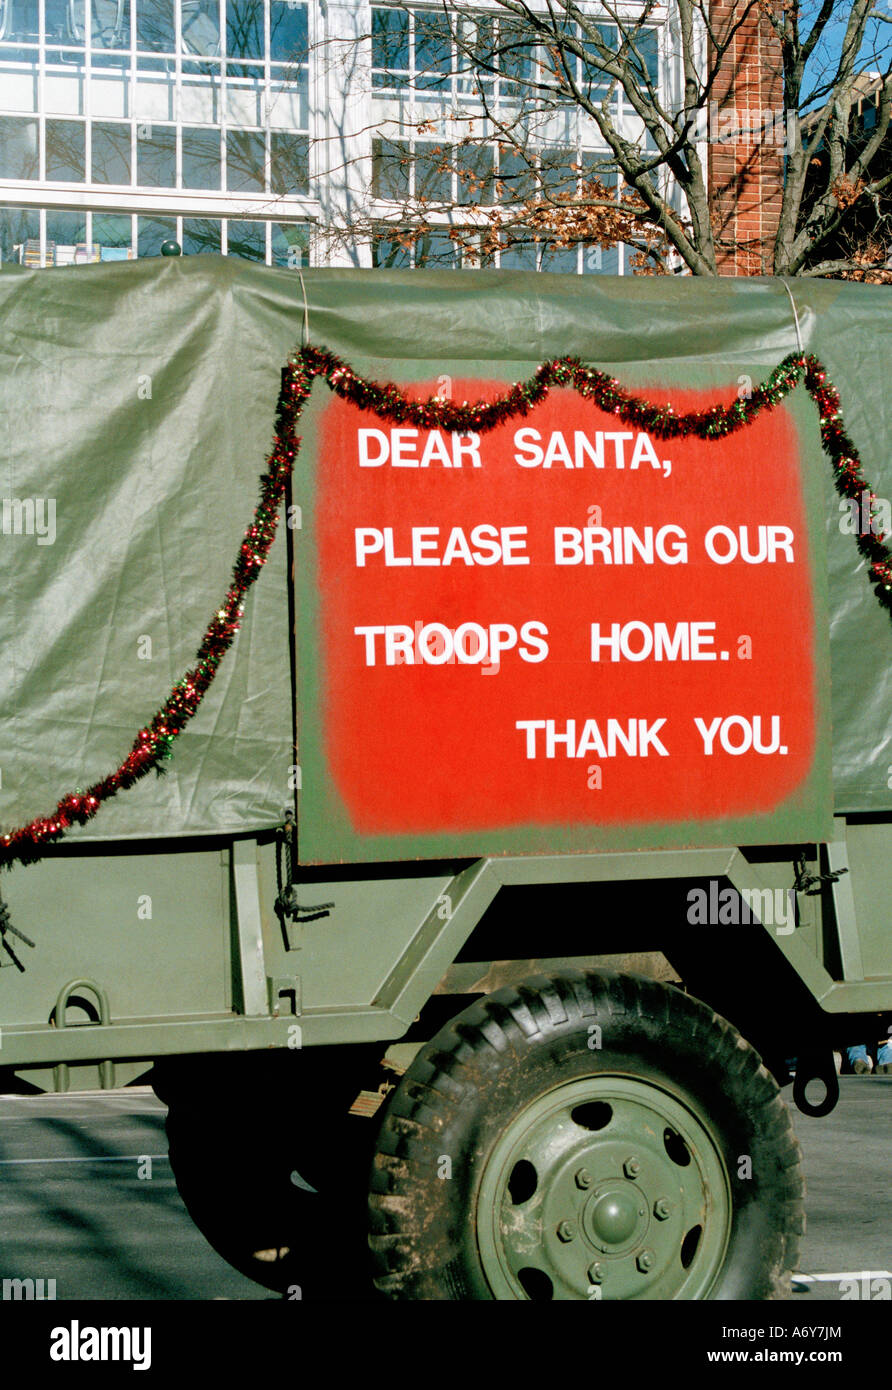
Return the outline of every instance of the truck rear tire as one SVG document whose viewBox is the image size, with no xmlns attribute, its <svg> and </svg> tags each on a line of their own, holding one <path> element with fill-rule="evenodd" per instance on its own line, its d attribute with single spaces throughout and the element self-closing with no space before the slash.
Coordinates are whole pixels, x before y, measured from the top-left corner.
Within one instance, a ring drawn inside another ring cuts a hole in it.
<svg viewBox="0 0 892 1390">
<path fill-rule="evenodd" d="M 672 987 L 606 972 L 570 972 L 503 989 L 476 1002 L 456 1017 L 420 1052 L 391 1098 L 378 1138 L 369 1201 L 376 1288 L 392 1299 L 430 1300 L 717 1299 L 763 1300 L 787 1296 L 804 1226 L 804 1189 L 798 1144 L 776 1084 L 749 1043 L 709 1008 Z"/>
</svg>

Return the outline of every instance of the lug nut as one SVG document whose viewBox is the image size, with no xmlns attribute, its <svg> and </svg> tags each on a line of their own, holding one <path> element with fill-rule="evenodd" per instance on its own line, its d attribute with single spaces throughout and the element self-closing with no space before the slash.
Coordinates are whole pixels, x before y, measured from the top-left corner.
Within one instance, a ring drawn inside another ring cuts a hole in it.
<svg viewBox="0 0 892 1390">
<path fill-rule="evenodd" d="M 636 1262 L 637 1266 L 640 1271 L 646 1273 L 653 1267 L 654 1261 L 654 1254 L 649 1250 L 644 1250 L 639 1253 Z"/>
<path fill-rule="evenodd" d="M 587 1169 L 581 1168 L 575 1175 L 575 1181 L 577 1186 L 581 1189 L 586 1189 L 590 1187 L 592 1183 L 592 1177 Z"/>
<path fill-rule="evenodd" d="M 593 1284 L 599 1284 L 603 1281 L 604 1273 L 602 1263 L 596 1262 L 591 1265 L 587 1271 L 589 1282 Z"/>
<path fill-rule="evenodd" d="M 657 1219 L 662 1221 L 668 1218 L 671 1213 L 671 1205 L 667 1199 L 661 1198 L 656 1201 L 654 1207 L 654 1214 Z"/>
<path fill-rule="evenodd" d="M 634 1156 L 625 1161 L 623 1168 L 625 1174 L 628 1178 L 633 1179 L 639 1175 L 641 1168 L 639 1161 Z"/>
<path fill-rule="evenodd" d="M 576 1229 L 574 1223 L 568 1220 L 562 1220 L 557 1227 L 557 1235 L 560 1241 L 566 1243 L 573 1240 L 576 1233 Z"/>
</svg>

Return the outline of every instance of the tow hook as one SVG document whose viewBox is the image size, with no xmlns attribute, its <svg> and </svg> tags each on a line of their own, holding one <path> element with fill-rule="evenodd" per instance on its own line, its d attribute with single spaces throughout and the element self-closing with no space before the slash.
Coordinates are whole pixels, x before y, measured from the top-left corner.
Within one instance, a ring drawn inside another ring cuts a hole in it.
<svg viewBox="0 0 892 1390">
<path fill-rule="evenodd" d="M 797 1057 L 793 1089 L 793 1099 L 798 1109 L 807 1116 L 819 1118 L 832 1112 L 839 1100 L 839 1083 L 832 1050 Z M 806 1089 L 810 1082 L 817 1080 L 825 1087 L 825 1094 L 819 1102 L 813 1103 L 806 1098 Z"/>
</svg>

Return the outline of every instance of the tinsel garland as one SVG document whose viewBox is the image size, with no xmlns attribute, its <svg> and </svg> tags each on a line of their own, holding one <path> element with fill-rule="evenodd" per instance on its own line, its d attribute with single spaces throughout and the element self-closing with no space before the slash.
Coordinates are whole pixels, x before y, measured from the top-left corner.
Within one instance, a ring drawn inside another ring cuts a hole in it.
<svg viewBox="0 0 892 1390">
<path fill-rule="evenodd" d="M 819 360 L 812 355 L 790 354 L 752 394 L 731 404 L 678 415 L 670 404 L 653 404 L 624 390 L 617 380 L 571 356 L 544 362 L 529 380 L 515 384 L 496 400 L 456 403 L 439 396 L 413 401 L 396 384 L 365 381 L 337 356 L 322 348 L 306 346 L 294 354 L 283 371 L 274 442 L 261 482 L 260 499 L 241 544 L 227 594 L 208 625 L 193 666 L 175 686 L 150 723 L 139 731 L 125 760 L 100 782 L 62 797 L 52 813 L 0 837 L 0 868 L 41 858 L 46 846 L 61 838 L 71 825 L 88 823 L 105 800 L 133 784 L 172 755 L 173 743 L 197 710 L 239 628 L 246 595 L 264 565 L 276 533 L 279 510 L 300 444 L 294 430 L 315 378 L 321 377 L 336 395 L 385 420 L 460 433 L 490 431 L 513 417 L 526 415 L 555 388 L 571 388 L 623 422 L 664 440 L 695 436 L 706 440 L 720 439 L 750 424 L 763 410 L 775 408 L 802 380 L 819 413 L 822 444 L 832 463 L 838 493 L 858 504 L 860 514 L 866 492 L 870 517 L 876 497 L 865 482 L 858 453 L 844 429 L 839 398 Z M 856 545 L 869 564 L 869 575 L 881 603 L 892 612 L 892 553 L 881 532 L 857 533 Z"/>
</svg>

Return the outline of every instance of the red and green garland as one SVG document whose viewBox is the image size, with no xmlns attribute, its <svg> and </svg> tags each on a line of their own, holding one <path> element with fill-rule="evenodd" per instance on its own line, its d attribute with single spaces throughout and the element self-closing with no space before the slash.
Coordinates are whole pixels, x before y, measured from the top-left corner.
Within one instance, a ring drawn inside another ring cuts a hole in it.
<svg viewBox="0 0 892 1390">
<path fill-rule="evenodd" d="M 129 787 L 172 755 L 173 743 L 196 712 L 240 626 L 246 594 L 263 567 L 275 537 L 279 512 L 300 443 L 294 430 L 315 378 L 321 377 L 338 396 L 386 420 L 461 433 L 489 431 L 515 416 L 525 415 L 546 397 L 551 387 L 571 388 L 620 420 L 666 440 L 692 435 L 705 439 L 720 439 L 750 424 L 762 410 L 775 408 L 802 380 L 818 411 L 823 446 L 832 463 L 836 490 L 862 507 L 867 492 L 871 517 L 875 497 L 862 476 L 860 458 L 843 425 L 839 398 L 818 358 L 797 353 L 785 358 L 747 400 L 677 415 L 670 404 L 654 405 L 624 390 L 617 380 L 570 357 L 544 362 L 527 382 L 517 383 L 495 401 L 457 404 L 435 397 L 423 401 L 409 400 L 397 385 L 369 382 L 356 375 L 345 362 L 326 350 L 307 346 L 297 352 L 282 374 L 274 443 L 261 484 L 260 499 L 242 542 L 227 594 L 207 627 L 193 667 L 181 678 L 150 723 L 140 730 L 126 759 L 112 772 L 86 790 L 65 795 L 51 813 L 0 837 L 0 868 L 35 861 L 73 825 L 88 823 L 107 799 Z M 855 537 L 880 602 L 892 612 L 892 551 L 874 531 Z"/>
</svg>

